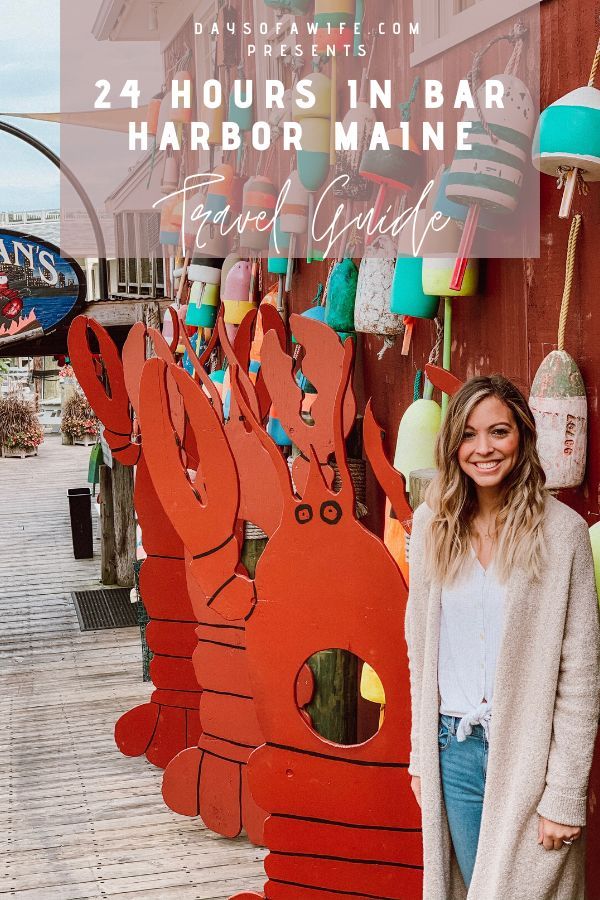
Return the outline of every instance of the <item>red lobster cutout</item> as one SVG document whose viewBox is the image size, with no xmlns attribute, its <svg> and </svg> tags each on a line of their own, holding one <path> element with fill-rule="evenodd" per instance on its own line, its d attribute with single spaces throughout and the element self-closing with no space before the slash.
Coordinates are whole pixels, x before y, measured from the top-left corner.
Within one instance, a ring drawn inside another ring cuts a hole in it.
<svg viewBox="0 0 600 900">
<path fill-rule="evenodd" d="M 169 512 L 187 524 L 198 548 L 189 567 L 208 598 L 208 607 L 228 621 L 245 619 L 251 680 L 258 719 L 266 742 L 251 755 L 247 771 L 254 801 L 269 812 L 264 839 L 271 852 L 264 863 L 268 878 L 264 896 L 275 899 L 299 900 L 320 895 L 332 898 L 362 897 L 411 900 L 422 895 L 422 857 L 419 810 L 411 790 L 408 772 L 410 720 L 409 675 L 403 633 L 407 586 L 387 549 L 355 519 L 355 499 L 344 448 L 342 414 L 352 363 L 352 345 L 348 340 L 338 378 L 332 433 L 343 486 L 336 494 L 326 485 L 317 456 L 312 451 L 308 476 L 301 499 L 294 495 L 287 466 L 241 392 L 235 368 L 232 372 L 232 388 L 247 423 L 269 453 L 284 495 L 282 519 L 257 565 L 254 582 L 239 570 L 239 550 L 232 537 L 240 499 L 235 461 L 220 424 L 209 402 L 184 372 L 159 360 L 149 360 L 142 375 L 141 406 L 148 463 L 161 495 L 176 494 Z M 369 662 L 379 675 L 386 691 L 386 715 L 378 733 L 364 744 L 347 747 L 327 741 L 314 732 L 302 714 L 303 698 L 298 696 L 298 677 L 308 659 L 319 651 L 340 646 Z M 161 488 L 163 460 L 171 478 L 179 462 L 169 411 L 169 376 L 176 382 L 198 445 L 200 468 L 195 484 L 202 483 L 205 501 L 193 485 L 184 485 L 185 476 Z M 401 478 L 384 458 L 379 430 L 368 408 L 364 437 L 375 470 L 401 519 L 409 516 Z M 245 892 L 236 896 L 251 899 L 264 895 Z"/>
<path fill-rule="evenodd" d="M 232 838 L 244 827 L 251 841 L 262 844 L 265 812 L 257 806 L 248 790 L 246 764 L 250 753 L 264 741 L 256 716 L 245 648 L 245 622 L 243 618 L 226 621 L 206 603 L 212 595 L 211 566 L 229 566 L 232 559 L 239 565 L 240 546 L 235 537 L 239 520 L 251 520 L 271 536 L 281 519 L 282 503 L 277 476 L 268 451 L 241 415 L 236 395 L 232 396 L 229 420 L 222 430 L 220 410 L 194 433 L 200 448 L 221 440 L 224 456 L 215 469 L 207 456 L 192 486 L 179 460 L 173 438 L 175 429 L 170 412 L 175 378 L 168 385 L 169 404 L 159 403 L 160 395 L 142 405 L 145 446 L 161 498 L 186 548 L 188 587 L 197 621 L 198 648 L 192 655 L 197 676 L 203 688 L 200 704 L 201 734 L 197 746 L 181 752 L 167 767 L 163 782 L 163 796 L 170 809 L 189 816 L 199 815 L 211 830 Z M 235 353 L 229 342 L 221 321 L 218 326 L 221 341 L 230 362 L 242 380 L 255 416 L 263 419 L 271 403 L 259 377 L 256 392 L 243 368 L 248 365 L 252 324 L 257 316 L 255 311 L 246 317 L 237 332 Z M 181 369 L 176 373 L 190 389 L 189 418 L 208 399 Z M 311 672 L 306 667 L 297 687 L 304 705 L 310 701 L 313 687 Z M 278 312 L 269 308 L 262 326 L 273 328 L 282 342 L 286 334 Z M 167 424 L 167 452 L 163 457 L 159 442 L 152 437 L 162 433 Z M 217 468 L 227 464 L 230 478 L 220 486 Z M 198 570 L 209 572 L 203 580 L 198 577 Z M 221 545 L 220 534 L 228 536 Z"/>
<path fill-rule="evenodd" d="M 135 483 L 135 506 L 142 530 L 144 547 L 147 554 L 140 571 L 140 588 L 150 619 L 146 632 L 148 643 L 154 655 L 149 669 L 155 688 L 149 702 L 131 709 L 118 720 L 115 727 L 115 740 L 122 753 L 129 756 L 145 755 L 150 762 L 162 768 L 180 751 L 198 740 L 200 729 L 198 711 L 200 691 L 190 657 L 195 646 L 195 621 L 186 584 L 183 544 L 165 513 L 152 484 L 140 443 L 132 443 L 132 420 L 130 404 L 136 409 L 141 371 L 145 357 L 146 328 L 140 323 L 132 328 L 124 352 L 125 371 L 116 347 L 105 329 L 92 319 L 79 315 L 71 325 L 68 338 L 69 353 L 77 378 L 93 410 L 105 427 L 104 435 L 114 457 L 125 465 L 137 465 Z M 157 351 L 164 360 L 172 361 L 172 355 L 160 334 L 150 328 L 150 335 Z M 102 364 L 98 364 L 89 346 L 89 331 L 97 338 Z M 182 429 L 183 409 L 178 407 L 175 393 L 171 399 L 173 414 Z M 108 379 L 108 392 L 99 376 L 103 370 Z"/>
</svg>

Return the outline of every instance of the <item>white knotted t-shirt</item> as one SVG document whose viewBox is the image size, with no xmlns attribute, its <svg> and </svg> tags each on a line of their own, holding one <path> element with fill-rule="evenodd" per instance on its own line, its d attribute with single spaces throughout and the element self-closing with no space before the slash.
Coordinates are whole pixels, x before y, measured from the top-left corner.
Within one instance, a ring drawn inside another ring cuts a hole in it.
<svg viewBox="0 0 600 900">
<path fill-rule="evenodd" d="M 471 733 L 474 725 L 481 724 L 488 738 L 493 697 L 495 672 L 502 634 L 504 617 L 505 587 L 496 577 L 493 560 L 485 570 L 471 548 L 471 560 L 453 583 L 442 588 L 440 634 L 438 664 L 438 681 L 440 696 L 440 713 L 461 718 L 457 731 L 457 741 L 463 741 Z"/>
</svg>

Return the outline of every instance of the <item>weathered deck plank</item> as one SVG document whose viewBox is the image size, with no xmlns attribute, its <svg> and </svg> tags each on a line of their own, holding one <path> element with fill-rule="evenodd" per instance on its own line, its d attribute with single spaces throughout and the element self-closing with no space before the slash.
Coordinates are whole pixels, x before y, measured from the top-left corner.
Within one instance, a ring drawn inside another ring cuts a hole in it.
<svg viewBox="0 0 600 900">
<path fill-rule="evenodd" d="M 113 744 L 113 725 L 120 714 L 148 697 L 152 687 L 141 682 L 141 655 L 137 628 L 81 633 L 69 592 L 98 582 L 100 559 L 77 561 L 72 557 L 66 489 L 85 485 L 89 448 L 62 446 L 57 436 L 50 436 L 36 458 L 0 460 L 0 662 L 0 897 L 17 897 L 23 900 L 82 900 L 86 898 L 142 898 L 166 900 L 223 900 L 242 888 L 257 889 L 263 884 L 262 853 L 241 839 L 231 842 L 212 835 L 198 821 L 179 817 L 165 807 L 160 794 L 161 772 L 142 759 L 124 759 Z"/>
</svg>

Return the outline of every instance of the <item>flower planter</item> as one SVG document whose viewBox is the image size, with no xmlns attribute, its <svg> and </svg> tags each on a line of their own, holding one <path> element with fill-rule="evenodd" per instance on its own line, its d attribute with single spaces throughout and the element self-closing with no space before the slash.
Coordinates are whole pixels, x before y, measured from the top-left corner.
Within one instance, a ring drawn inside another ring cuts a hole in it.
<svg viewBox="0 0 600 900">
<path fill-rule="evenodd" d="M 72 443 L 75 445 L 90 446 L 96 443 L 97 439 L 95 435 L 86 435 L 81 436 L 72 438 Z"/>
<path fill-rule="evenodd" d="M 10 447 L 2 446 L 2 457 L 9 458 L 9 457 L 16 458 L 24 458 L 33 456 L 37 456 L 37 447 L 31 447 L 27 448 L 19 447 Z"/>
</svg>

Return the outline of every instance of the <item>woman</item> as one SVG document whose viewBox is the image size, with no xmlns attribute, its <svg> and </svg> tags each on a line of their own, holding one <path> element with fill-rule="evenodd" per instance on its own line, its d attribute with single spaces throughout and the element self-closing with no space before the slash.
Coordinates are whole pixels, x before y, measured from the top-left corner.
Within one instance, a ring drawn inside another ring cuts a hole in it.
<svg viewBox="0 0 600 900">
<path fill-rule="evenodd" d="M 587 787 L 598 721 L 600 689 L 598 607 L 588 529 L 582 517 L 547 493 L 536 447 L 535 423 L 524 397 L 505 377 L 493 376 L 472 378 L 452 397 L 436 448 L 437 475 L 415 514 L 410 546 L 410 591 L 405 624 L 411 675 L 412 719 L 410 773 L 414 792 L 422 809 L 426 900 L 480 900 L 577 900 L 584 897 L 584 836 Z"/>
</svg>

